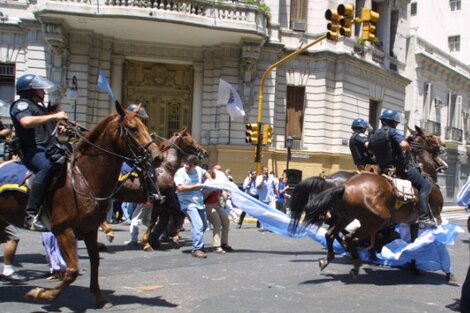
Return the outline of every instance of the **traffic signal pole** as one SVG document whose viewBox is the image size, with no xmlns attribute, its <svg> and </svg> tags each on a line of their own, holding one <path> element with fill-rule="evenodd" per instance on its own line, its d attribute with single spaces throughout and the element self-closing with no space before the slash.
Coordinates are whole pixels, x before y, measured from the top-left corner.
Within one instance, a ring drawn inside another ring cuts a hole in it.
<svg viewBox="0 0 470 313">
<path fill-rule="evenodd" d="M 258 99 L 258 115 L 257 119 L 258 125 L 261 125 L 263 116 L 263 111 L 264 89 L 264 85 L 268 75 L 273 69 L 282 64 L 306 50 L 314 45 L 327 38 L 327 35 L 323 35 L 311 43 L 291 53 L 275 63 L 271 65 L 267 68 L 263 74 L 260 85 Z M 262 143 L 259 139 L 254 151 L 255 153 L 255 159 L 256 169 L 259 174 L 261 171 L 261 163 Z"/>
</svg>

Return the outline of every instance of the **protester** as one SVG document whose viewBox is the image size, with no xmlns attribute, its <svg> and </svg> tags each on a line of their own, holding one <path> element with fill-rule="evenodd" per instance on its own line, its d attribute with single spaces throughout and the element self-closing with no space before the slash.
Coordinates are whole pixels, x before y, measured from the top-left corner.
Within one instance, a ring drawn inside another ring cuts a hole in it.
<svg viewBox="0 0 470 313">
<path fill-rule="evenodd" d="M 219 190 L 211 190 L 205 200 L 205 204 L 208 218 L 213 227 L 213 245 L 215 253 L 222 253 L 234 251 L 228 244 L 229 228 L 229 219 L 224 209 L 225 203 L 224 197 L 227 198 L 227 191 Z M 212 179 L 221 182 L 228 181 L 228 179 L 222 171 L 220 165 L 214 165 L 210 173 Z"/>
<path fill-rule="evenodd" d="M 177 194 L 181 209 L 187 216 L 191 224 L 192 246 L 192 256 L 200 258 L 206 258 L 207 256 L 204 250 L 204 233 L 207 227 L 207 217 L 202 190 L 204 176 L 207 179 L 211 179 L 210 175 L 203 169 L 197 165 L 197 157 L 193 155 L 189 155 L 186 160 L 183 167 L 177 170 L 175 174 L 174 179 L 177 189 Z"/>
<path fill-rule="evenodd" d="M 286 176 L 282 176 L 280 179 L 278 187 L 278 197 L 276 203 L 276 208 L 281 212 L 286 213 L 286 200 L 291 196 L 285 192 L 289 189 L 289 185 L 287 184 L 288 180 Z"/>
<path fill-rule="evenodd" d="M 256 180 L 257 174 L 256 170 L 249 170 L 248 175 L 245 179 L 243 185 L 243 191 L 256 199 L 258 199 L 258 190 L 256 187 Z M 241 228 L 242 225 L 245 217 L 247 213 L 243 211 L 240 215 L 239 219 L 238 220 L 238 228 Z M 259 223 L 257 220 L 257 227 L 259 227 Z"/>
<path fill-rule="evenodd" d="M 13 266 L 14 259 L 19 241 L 18 231 L 16 227 L 12 225 L 7 225 L 0 233 L 0 243 L 5 243 L 3 257 L 4 263 L 3 267 L 3 271 L 0 277 L 3 280 L 15 284 L 19 284 L 28 281 L 26 277 L 16 272 Z"/>
</svg>

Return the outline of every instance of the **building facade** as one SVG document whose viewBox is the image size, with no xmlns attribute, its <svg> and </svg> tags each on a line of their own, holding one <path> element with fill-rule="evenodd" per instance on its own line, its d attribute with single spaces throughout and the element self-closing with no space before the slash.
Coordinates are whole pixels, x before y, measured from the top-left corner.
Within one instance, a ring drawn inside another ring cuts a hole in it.
<svg viewBox="0 0 470 313">
<path fill-rule="evenodd" d="M 455 204 L 455 196 L 460 188 L 466 181 L 470 173 L 468 158 L 470 139 L 470 122 L 469 118 L 470 106 L 470 68 L 468 62 L 470 55 L 470 35 L 464 31 L 465 22 L 470 18 L 470 7 L 464 5 L 461 0 L 439 1 L 411 1 L 409 5 L 410 32 L 408 42 L 407 68 L 406 75 L 412 82 L 406 89 L 406 110 L 410 126 L 418 125 L 441 136 L 446 142 L 446 161 L 449 165 L 448 171 L 439 175 L 438 181 L 445 198 L 447 204 Z"/>
<path fill-rule="evenodd" d="M 90 128 L 113 110 L 109 96 L 96 88 L 98 67 L 104 70 L 118 99 L 124 104 L 142 101 L 150 116 L 147 127 L 167 138 L 174 131 L 186 128 L 212 153 L 207 163 L 219 163 L 224 167 L 231 168 L 236 182 L 242 181 L 249 169 L 254 167 L 253 147 L 245 143 L 245 123 L 258 121 L 258 95 L 261 78 L 268 67 L 283 57 L 325 34 L 327 21 L 324 16 L 326 9 L 334 9 L 344 1 L 273 0 L 244 2 L 184 0 L 176 2 L 161 0 L 124 1 L 116 0 L 17 0 L 4 0 L 0 6 L 0 97 L 6 107 L 14 98 L 14 82 L 17 77 L 30 72 L 46 76 L 58 85 L 58 90 L 63 96 L 60 102 L 71 118 Z M 355 0 L 356 16 L 364 6 L 380 13 L 376 34 L 379 39 L 371 43 L 360 40 L 361 26 L 356 24 L 351 38 L 342 37 L 336 42 L 324 40 L 269 72 L 264 88 L 263 122 L 274 125 L 273 143 L 263 148 L 262 162 L 279 175 L 286 168 L 287 154 L 285 143 L 287 135 L 295 138 L 290 168 L 300 169 L 305 177 L 354 168 L 347 143 L 351 133 L 351 121 L 358 117 L 367 118 L 374 127 L 378 127 L 382 108 L 391 108 L 407 113 L 409 125 L 427 125 L 432 121 L 437 123 L 437 117 L 423 114 L 422 90 L 425 81 L 434 82 L 417 68 L 436 57 L 417 52 L 421 46 L 426 52 L 434 41 L 423 35 L 410 34 L 412 18 L 410 0 Z M 218 82 L 221 77 L 237 89 L 244 103 L 245 119 L 231 121 L 225 107 L 217 103 Z M 465 77 L 464 73 L 449 72 L 450 77 Z M 449 55 L 451 61 L 463 68 L 468 68 Z M 456 88 L 466 86 L 455 78 Z M 446 99 L 443 91 L 439 91 L 440 99 Z M 443 85 L 446 79 L 437 74 Z M 415 65 L 408 65 L 411 57 Z M 413 42 L 417 48 L 411 52 Z M 444 121 L 440 129 L 447 127 Z"/>
</svg>

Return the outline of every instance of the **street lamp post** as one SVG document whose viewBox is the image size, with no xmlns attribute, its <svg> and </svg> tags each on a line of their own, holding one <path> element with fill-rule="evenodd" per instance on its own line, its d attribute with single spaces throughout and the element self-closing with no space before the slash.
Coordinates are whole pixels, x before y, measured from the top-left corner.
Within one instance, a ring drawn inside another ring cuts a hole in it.
<svg viewBox="0 0 470 313">
<path fill-rule="evenodd" d="M 291 157 L 291 149 L 293 145 L 294 138 L 292 136 L 288 136 L 286 139 L 285 143 L 287 150 L 287 157 L 286 172 L 288 172 L 289 168 L 289 164 Z M 287 174 L 288 176 L 288 173 Z"/>
</svg>

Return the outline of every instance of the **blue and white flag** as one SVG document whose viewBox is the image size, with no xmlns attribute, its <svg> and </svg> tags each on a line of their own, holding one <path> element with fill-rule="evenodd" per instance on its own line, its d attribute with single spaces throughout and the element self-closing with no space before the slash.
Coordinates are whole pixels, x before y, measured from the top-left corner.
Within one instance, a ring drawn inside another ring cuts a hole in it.
<svg viewBox="0 0 470 313">
<path fill-rule="evenodd" d="M 226 105 L 226 108 L 231 120 L 241 117 L 246 116 L 243 108 L 243 104 L 239 95 L 232 85 L 231 85 L 223 79 L 219 79 L 219 83 L 217 100 L 217 104 L 222 105 Z"/>
<path fill-rule="evenodd" d="M 106 77 L 106 76 L 101 68 L 98 68 L 98 79 L 97 84 L 98 88 L 99 88 L 105 92 L 112 98 L 112 102 L 114 103 L 116 102 L 116 98 L 111 88 L 108 80 Z"/>
<path fill-rule="evenodd" d="M 469 178 L 466 183 L 462 186 L 457 195 L 456 202 L 459 206 L 468 207 L 470 206 L 470 178 Z"/>
<path fill-rule="evenodd" d="M 377 254 L 377 259 L 374 263 L 391 266 L 398 266 L 406 264 L 412 260 L 416 260 L 416 264 L 419 269 L 430 271 L 436 271 L 441 270 L 447 273 L 451 273 L 451 265 L 449 252 L 447 246 L 452 245 L 458 234 L 464 232 L 459 226 L 448 223 L 445 220 L 443 224 L 433 229 L 426 229 L 420 230 L 418 238 L 411 244 L 406 231 L 410 226 L 402 227 L 399 229 L 402 239 L 398 239 L 384 246 L 381 253 Z M 326 241 L 325 237 L 326 229 L 312 225 L 305 228 L 300 227 L 294 235 L 289 232 L 290 217 L 287 215 L 267 205 L 238 189 L 237 185 L 229 181 L 211 180 L 206 180 L 204 186 L 208 188 L 221 189 L 228 190 L 231 194 L 232 202 L 241 210 L 258 219 L 263 228 L 279 235 L 298 238 L 306 236 L 319 243 L 326 247 Z M 359 249 L 360 256 L 363 261 L 370 262 L 370 252 L 363 249 Z M 335 252 L 339 254 L 346 254 L 342 246 L 335 240 L 333 246 Z"/>
</svg>

